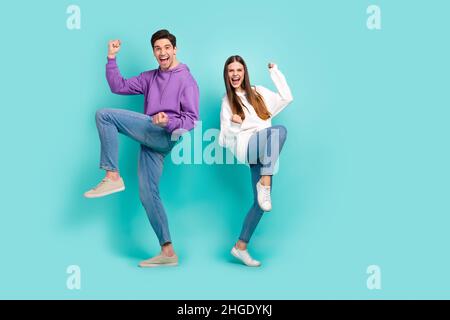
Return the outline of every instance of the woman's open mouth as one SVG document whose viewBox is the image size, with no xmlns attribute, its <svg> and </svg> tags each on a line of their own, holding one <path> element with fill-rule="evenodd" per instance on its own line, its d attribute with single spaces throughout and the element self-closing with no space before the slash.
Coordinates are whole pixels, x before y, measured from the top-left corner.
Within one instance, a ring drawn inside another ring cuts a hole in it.
<svg viewBox="0 0 450 320">
<path fill-rule="evenodd" d="M 241 78 L 239 77 L 233 77 L 231 80 L 233 86 L 238 86 L 240 84 Z"/>
</svg>

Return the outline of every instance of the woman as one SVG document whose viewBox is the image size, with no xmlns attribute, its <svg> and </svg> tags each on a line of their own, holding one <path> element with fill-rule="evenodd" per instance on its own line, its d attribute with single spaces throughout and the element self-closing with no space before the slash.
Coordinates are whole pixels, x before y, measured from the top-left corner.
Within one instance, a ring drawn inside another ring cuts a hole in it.
<svg viewBox="0 0 450 320">
<path fill-rule="evenodd" d="M 258 267 L 262 264 L 250 256 L 247 249 L 248 244 L 264 212 L 268 212 L 272 210 L 271 197 L 272 178 L 275 173 L 275 166 L 286 139 L 287 131 L 284 126 L 272 126 L 271 120 L 293 101 L 292 94 L 283 74 L 279 71 L 277 65 L 270 63 L 269 68 L 270 75 L 277 89 L 277 94 L 261 86 L 251 87 L 250 80 L 246 64 L 241 56 L 232 56 L 226 62 L 224 68 L 224 77 L 226 93 L 222 101 L 221 116 L 221 130 L 219 140 L 220 145 L 230 149 L 239 161 L 250 165 L 254 198 L 254 204 L 250 209 L 245 221 L 238 241 L 231 251 L 232 255 L 250 267 Z"/>
</svg>

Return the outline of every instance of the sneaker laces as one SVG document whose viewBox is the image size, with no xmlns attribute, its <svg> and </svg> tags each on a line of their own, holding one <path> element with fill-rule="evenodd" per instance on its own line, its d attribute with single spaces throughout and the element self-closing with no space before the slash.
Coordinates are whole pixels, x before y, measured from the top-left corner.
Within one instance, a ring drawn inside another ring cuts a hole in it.
<svg viewBox="0 0 450 320">
<path fill-rule="evenodd" d="M 271 200 L 271 192 L 270 187 L 268 187 L 261 185 L 262 186 L 261 190 L 262 189 L 263 202 L 270 202 Z"/>
<path fill-rule="evenodd" d="M 248 250 L 244 250 L 246 251 L 241 251 L 241 254 L 244 260 L 248 263 L 253 264 L 251 263 L 256 263 L 256 259 L 255 261 L 249 253 Z"/>
<path fill-rule="evenodd" d="M 110 181 L 109 180 L 108 178 L 105 178 L 93 189 L 96 190 L 98 189 L 106 183 Z"/>
</svg>

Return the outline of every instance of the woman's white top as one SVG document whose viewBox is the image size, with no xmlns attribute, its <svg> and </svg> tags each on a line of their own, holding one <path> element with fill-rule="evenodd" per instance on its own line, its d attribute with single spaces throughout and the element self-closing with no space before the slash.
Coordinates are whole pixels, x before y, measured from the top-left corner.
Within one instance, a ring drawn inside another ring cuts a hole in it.
<svg viewBox="0 0 450 320">
<path fill-rule="evenodd" d="M 292 94 L 284 76 L 275 64 L 274 68 L 269 69 L 270 76 L 276 87 L 278 92 L 276 93 L 262 86 L 257 86 L 254 88 L 262 97 L 270 114 L 273 116 L 267 120 L 261 119 L 256 113 L 254 108 L 248 101 L 245 93 L 236 92 L 245 107 L 243 110 L 246 117 L 242 124 L 232 122 L 232 118 L 233 114 L 226 93 L 222 100 L 221 115 L 221 129 L 219 137 L 219 143 L 221 146 L 229 149 L 241 163 L 246 163 L 246 155 L 250 138 L 255 133 L 273 126 L 271 120 L 293 101 Z"/>
</svg>

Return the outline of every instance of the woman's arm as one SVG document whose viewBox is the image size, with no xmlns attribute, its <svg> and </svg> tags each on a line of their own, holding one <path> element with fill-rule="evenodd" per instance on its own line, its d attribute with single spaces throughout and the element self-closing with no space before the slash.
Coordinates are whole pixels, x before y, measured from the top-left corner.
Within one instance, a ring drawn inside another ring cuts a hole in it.
<svg viewBox="0 0 450 320">
<path fill-rule="evenodd" d="M 262 87 L 258 87 L 258 89 L 264 97 L 267 104 L 267 107 L 274 118 L 278 114 L 287 106 L 293 101 L 293 97 L 290 89 L 288 85 L 285 77 L 275 64 L 269 64 L 269 70 L 272 81 L 273 81 L 278 92 L 276 93 L 272 91 Z"/>
<path fill-rule="evenodd" d="M 233 117 L 230 105 L 226 96 L 222 101 L 220 120 L 221 118 L 221 129 L 219 137 L 219 143 L 222 147 L 226 147 L 233 148 L 235 143 L 235 140 L 237 136 L 241 131 L 242 124 L 237 123 L 232 121 L 232 117 Z"/>
</svg>

